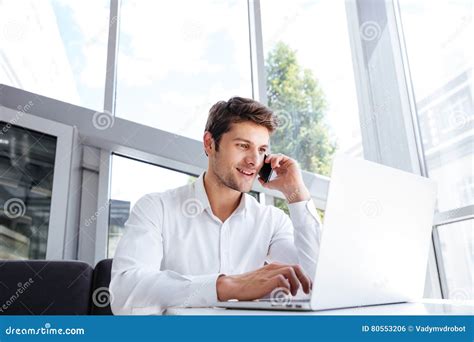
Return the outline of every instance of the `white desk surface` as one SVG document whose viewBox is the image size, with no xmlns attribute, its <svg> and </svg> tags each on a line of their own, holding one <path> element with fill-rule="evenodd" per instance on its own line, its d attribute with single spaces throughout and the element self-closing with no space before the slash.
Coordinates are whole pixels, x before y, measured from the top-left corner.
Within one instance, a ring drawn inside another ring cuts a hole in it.
<svg viewBox="0 0 474 342">
<path fill-rule="evenodd" d="M 167 309 L 164 314 L 167 315 L 377 315 L 470 315 L 474 315 L 474 301 L 456 302 L 457 301 L 434 299 L 425 299 L 416 303 L 407 303 L 391 304 L 351 308 L 305 312 L 301 311 L 254 310 L 229 309 L 219 308 L 182 308 L 176 307 Z"/>
</svg>

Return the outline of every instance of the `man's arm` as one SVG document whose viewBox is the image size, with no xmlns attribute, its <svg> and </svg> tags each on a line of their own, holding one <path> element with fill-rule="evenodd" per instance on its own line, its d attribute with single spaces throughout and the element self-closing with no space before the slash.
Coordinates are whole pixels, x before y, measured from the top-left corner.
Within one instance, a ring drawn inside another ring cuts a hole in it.
<svg viewBox="0 0 474 342">
<path fill-rule="evenodd" d="M 217 301 L 216 282 L 218 274 L 214 274 L 195 276 L 182 275 L 172 271 L 160 271 L 163 253 L 162 229 L 161 225 L 163 214 L 162 204 L 152 200 L 149 196 L 144 196 L 135 205 L 126 224 L 126 231 L 117 248 L 112 265 L 112 277 L 110 285 L 111 301 L 111 307 L 114 314 L 161 314 L 168 306 L 209 306 Z"/>
<path fill-rule="evenodd" d="M 322 225 L 319 217 L 309 192 L 302 179 L 301 171 L 296 161 L 284 155 L 279 154 L 277 155 L 271 155 L 264 161 L 270 163 L 272 167 L 276 172 L 278 177 L 271 181 L 265 184 L 260 178 L 259 180 L 263 187 L 277 190 L 283 193 L 288 203 L 291 222 L 286 215 L 282 215 L 281 224 L 276 227 L 276 231 L 271 243 L 269 254 L 271 260 L 287 263 L 295 263 L 300 264 L 307 275 L 312 279 L 316 271 L 316 265 L 319 253 L 320 240 L 322 231 Z"/>
<path fill-rule="evenodd" d="M 314 278 L 316 272 L 316 268 L 319 252 L 322 227 L 320 220 L 313 203 L 309 200 L 290 204 L 288 205 L 290 213 L 291 220 L 282 212 L 280 224 L 276 227 L 275 232 L 270 245 L 269 254 L 269 260 L 278 262 L 299 264 L 310 279 Z"/>
</svg>

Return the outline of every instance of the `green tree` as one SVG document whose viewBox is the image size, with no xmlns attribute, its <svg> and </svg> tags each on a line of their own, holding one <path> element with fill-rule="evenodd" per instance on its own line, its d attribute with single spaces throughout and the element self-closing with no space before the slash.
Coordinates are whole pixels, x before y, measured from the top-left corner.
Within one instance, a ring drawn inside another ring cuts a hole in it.
<svg viewBox="0 0 474 342">
<path fill-rule="evenodd" d="M 336 142 L 330 139 L 329 129 L 325 121 L 325 113 L 327 109 L 327 103 L 323 92 L 318 82 L 311 70 L 302 68 L 299 64 L 295 52 L 287 44 L 280 42 L 269 52 L 266 62 L 268 106 L 273 109 L 280 121 L 280 126 L 272 137 L 271 142 L 273 151 L 288 155 L 297 160 L 304 170 L 329 176 L 332 157 L 336 149 Z"/>
<path fill-rule="evenodd" d="M 280 121 L 280 126 L 271 138 L 272 151 L 285 154 L 297 160 L 303 170 L 326 175 L 330 174 L 331 161 L 338 144 L 330 138 L 330 131 L 325 121 L 325 115 L 327 108 L 326 99 L 317 79 L 313 74 L 311 70 L 302 68 L 297 59 L 296 52 L 283 42 L 279 42 L 269 53 L 266 60 L 267 90 L 268 106 L 273 109 Z M 275 205 L 288 213 L 288 209 L 285 201 L 277 199 Z"/>
</svg>

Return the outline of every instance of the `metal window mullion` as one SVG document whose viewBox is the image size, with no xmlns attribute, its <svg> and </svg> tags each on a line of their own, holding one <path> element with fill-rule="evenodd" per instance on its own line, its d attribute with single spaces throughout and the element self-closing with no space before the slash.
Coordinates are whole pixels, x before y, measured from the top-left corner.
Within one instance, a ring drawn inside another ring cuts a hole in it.
<svg viewBox="0 0 474 342">
<path fill-rule="evenodd" d="M 104 112 L 114 116 L 115 114 L 117 67 L 117 61 L 119 41 L 119 19 L 120 0 L 111 0 L 110 3 L 109 28 L 108 37 L 107 54 L 105 79 L 104 100 Z"/>
<path fill-rule="evenodd" d="M 448 288 L 447 281 L 446 272 L 443 261 L 442 256 L 441 242 L 440 241 L 438 228 L 434 225 L 432 233 L 432 239 L 434 254 L 435 262 L 436 260 L 437 279 L 439 282 L 439 290 L 441 293 L 441 298 L 448 299 Z"/>
<path fill-rule="evenodd" d="M 435 226 L 439 226 L 452 224 L 458 222 L 474 219 L 474 205 L 470 205 L 454 209 L 441 212 L 437 212 L 435 215 L 433 225 Z"/>
<path fill-rule="evenodd" d="M 359 118 L 362 141 L 364 159 L 370 160 L 376 162 L 380 162 L 381 158 L 380 144 L 378 139 L 376 126 L 377 122 L 373 116 L 372 102 L 372 95 L 370 87 L 370 77 L 368 68 L 365 63 L 362 42 L 359 35 L 360 27 L 360 23 L 358 5 L 357 1 L 346 1 L 346 13 L 348 28 L 350 45 L 352 54 L 352 60 L 359 112 Z"/>
<path fill-rule="evenodd" d="M 111 152 L 106 150 L 100 150 L 100 157 L 99 174 L 98 185 L 97 199 L 96 224 L 95 245 L 94 264 L 96 264 L 101 260 L 107 257 L 108 236 L 109 224 L 110 198 L 111 170 Z"/>
<path fill-rule="evenodd" d="M 267 104 L 266 85 L 266 77 L 264 56 L 262 32 L 262 28 L 260 4 L 260 0 L 248 0 L 249 37 L 251 69 L 252 91 L 252 98 L 266 105 Z"/>
<path fill-rule="evenodd" d="M 406 86 L 406 93 L 409 103 L 413 128 L 414 138 L 416 145 L 420 174 L 425 177 L 429 177 L 423 144 L 421 131 L 417 108 L 415 98 L 413 83 L 411 73 L 404 36 L 403 26 L 401 20 L 401 14 L 398 0 L 393 0 L 394 15 L 398 34 L 398 39 L 400 47 L 400 52 L 402 60 L 403 69 Z"/>
<path fill-rule="evenodd" d="M 105 149 L 101 149 L 100 154 L 100 159 L 97 198 L 97 219 L 96 224 L 94 264 L 107 257 L 108 234 L 109 224 L 111 169 L 111 152 Z M 115 117 L 116 99 L 117 61 L 119 41 L 120 0 L 110 0 L 109 30 L 108 36 L 106 68 L 104 98 L 104 112 Z"/>
</svg>

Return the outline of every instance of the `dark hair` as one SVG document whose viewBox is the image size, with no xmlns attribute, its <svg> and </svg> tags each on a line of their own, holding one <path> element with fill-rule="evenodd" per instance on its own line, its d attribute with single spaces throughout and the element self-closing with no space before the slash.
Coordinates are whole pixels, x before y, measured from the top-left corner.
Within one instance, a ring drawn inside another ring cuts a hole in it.
<svg viewBox="0 0 474 342">
<path fill-rule="evenodd" d="M 252 99 L 240 97 L 233 97 L 227 101 L 219 101 L 211 107 L 205 128 L 205 130 L 210 132 L 215 142 L 217 151 L 221 136 L 230 130 L 233 123 L 245 122 L 249 121 L 267 128 L 271 135 L 278 126 L 276 117 L 271 109 L 260 103 Z"/>
</svg>

